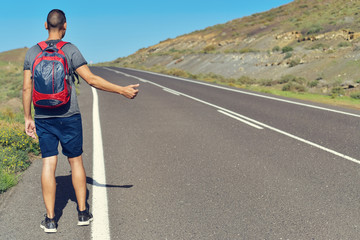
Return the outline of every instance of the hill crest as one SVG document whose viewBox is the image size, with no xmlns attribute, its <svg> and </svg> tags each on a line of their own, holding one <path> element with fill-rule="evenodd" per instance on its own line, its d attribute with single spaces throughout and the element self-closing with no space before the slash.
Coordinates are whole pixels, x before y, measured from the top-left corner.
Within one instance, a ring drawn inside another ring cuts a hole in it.
<svg viewBox="0 0 360 240">
<path fill-rule="evenodd" d="M 20 48 L 7 51 L 1 52 L 0 55 L 0 61 L 6 62 L 19 63 L 23 64 L 27 50 L 29 49 L 25 47 L 26 48 Z"/>
</svg>

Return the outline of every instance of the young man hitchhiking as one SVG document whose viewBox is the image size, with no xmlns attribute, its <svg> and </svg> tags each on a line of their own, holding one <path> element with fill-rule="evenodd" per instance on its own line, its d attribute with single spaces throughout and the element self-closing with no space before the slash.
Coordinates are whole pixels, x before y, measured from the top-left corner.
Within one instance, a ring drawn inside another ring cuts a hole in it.
<svg viewBox="0 0 360 240">
<path fill-rule="evenodd" d="M 24 63 L 23 102 L 25 122 L 25 132 L 34 139 L 38 134 L 43 161 L 41 180 L 43 197 L 46 209 L 46 215 L 40 226 L 47 232 L 56 232 L 57 225 L 54 212 L 56 187 L 55 172 L 57 163 L 58 147 L 59 141 L 62 146 L 62 153 L 67 156 L 71 167 L 72 181 L 76 195 L 78 207 L 78 225 L 88 225 L 93 218 L 86 206 L 86 175 L 83 164 L 82 155 L 82 123 L 75 90 L 74 77 L 75 72 L 79 75 L 90 85 L 101 90 L 120 94 L 130 99 L 136 97 L 138 84 L 122 87 L 111 83 L 92 73 L 82 55 L 74 45 L 61 41 L 65 34 L 67 26 L 65 15 L 63 11 L 56 9 L 49 12 L 45 26 L 49 35 L 47 40 L 36 45 L 28 50 Z M 35 122 L 31 117 L 31 101 L 35 105 Z"/>
</svg>

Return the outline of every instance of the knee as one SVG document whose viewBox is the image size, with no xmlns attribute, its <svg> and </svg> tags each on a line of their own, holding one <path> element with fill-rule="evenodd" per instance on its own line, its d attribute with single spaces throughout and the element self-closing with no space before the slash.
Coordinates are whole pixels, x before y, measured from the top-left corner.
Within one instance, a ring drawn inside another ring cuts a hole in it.
<svg viewBox="0 0 360 240">
<path fill-rule="evenodd" d="M 55 157 L 44 158 L 43 161 L 43 171 L 50 172 L 56 173 L 55 172 L 57 163 L 57 156 L 53 156 Z"/>
<path fill-rule="evenodd" d="M 68 160 L 71 166 L 76 166 L 80 165 L 82 166 L 83 164 L 82 157 L 80 154 L 80 156 L 72 158 L 68 158 Z"/>
</svg>

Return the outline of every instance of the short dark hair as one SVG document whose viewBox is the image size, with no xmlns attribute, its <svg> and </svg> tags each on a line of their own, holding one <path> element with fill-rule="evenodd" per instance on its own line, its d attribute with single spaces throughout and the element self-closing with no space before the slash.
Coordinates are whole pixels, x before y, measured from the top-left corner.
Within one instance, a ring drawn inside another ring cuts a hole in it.
<svg viewBox="0 0 360 240">
<path fill-rule="evenodd" d="M 47 20 L 48 30 L 54 29 L 58 29 L 58 30 L 62 29 L 65 23 L 66 23 L 66 19 L 65 14 L 62 10 L 56 9 L 54 9 L 50 11 L 47 17 Z"/>
</svg>

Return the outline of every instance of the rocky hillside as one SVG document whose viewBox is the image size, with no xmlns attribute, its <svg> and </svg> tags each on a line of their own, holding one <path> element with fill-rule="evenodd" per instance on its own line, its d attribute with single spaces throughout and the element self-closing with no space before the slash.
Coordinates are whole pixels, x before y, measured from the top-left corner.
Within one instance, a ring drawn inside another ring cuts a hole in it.
<svg viewBox="0 0 360 240">
<path fill-rule="evenodd" d="M 183 70 L 193 74 L 212 73 L 229 78 L 239 78 L 244 77 L 271 82 L 279 82 L 283 76 L 288 75 L 303 79 L 303 85 L 309 87 L 318 92 L 329 93 L 333 87 L 356 88 L 360 82 L 360 1 L 356 0 L 296 0 L 288 4 L 271 10 L 210 27 L 172 39 L 168 39 L 150 47 L 142 49 L 127 57 L 115 60 L 112 65 L 138 67 L 144 66 L 148 68 L 161 66 L 169 69 L 174 68 Z"/>
</svg>

